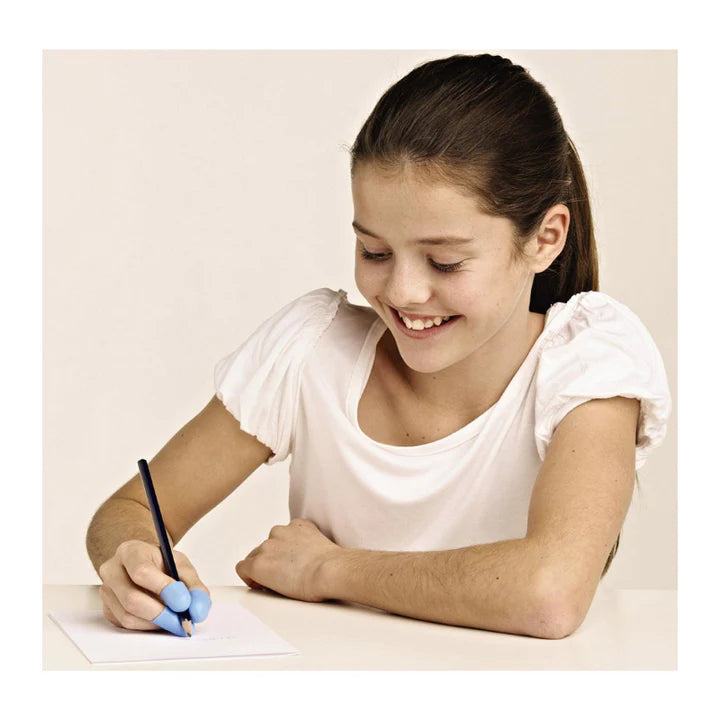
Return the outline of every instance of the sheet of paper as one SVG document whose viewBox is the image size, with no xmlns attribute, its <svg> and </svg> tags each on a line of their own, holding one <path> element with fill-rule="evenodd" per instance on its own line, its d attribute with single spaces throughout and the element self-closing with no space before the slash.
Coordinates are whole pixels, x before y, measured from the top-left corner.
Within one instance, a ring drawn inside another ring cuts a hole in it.
<svg viewBox="0 0 720 720">
<path fill-rule="evenodd" d="M 102 611 L 60 611 L 48 613 L 91 663 L 118 663 L 239 657 L 296 654 L 300 653 L 240 604 L 213 604 L 208 619 L 196 625 L 193 637 L 181 638 L 164 631 L 134 631 L 118 628 L 105 619 Z"/>
</svg>

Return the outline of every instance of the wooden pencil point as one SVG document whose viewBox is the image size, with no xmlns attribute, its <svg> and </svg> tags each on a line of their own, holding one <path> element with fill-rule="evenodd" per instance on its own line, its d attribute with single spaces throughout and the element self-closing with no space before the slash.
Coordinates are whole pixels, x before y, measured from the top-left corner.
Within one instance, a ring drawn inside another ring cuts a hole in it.
<svg viewBox="0 0 720 720">
<path fill-rule="evenodd" d="M 187 636 L 192 636 L 192 622 L 189 620 L 184 620 L 181 624 L 186 633 Z"/>
</svg>

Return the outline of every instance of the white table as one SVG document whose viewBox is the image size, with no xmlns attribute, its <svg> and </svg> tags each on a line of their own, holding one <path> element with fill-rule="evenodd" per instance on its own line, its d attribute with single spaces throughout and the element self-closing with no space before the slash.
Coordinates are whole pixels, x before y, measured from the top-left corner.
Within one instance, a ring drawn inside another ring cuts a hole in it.
<svg viewBox="0 0 720 720">
<path fill-rule="evenodd" d="M 359 605 L 334 602 L 308 603 L 241 586 L 210 587 L 213 602 L 239 602 L 301 652 L 299 656 L 247 658 L 108 665 L 92 665 L 47 614 L 53 610 L 102 609 L 97 586 L 73 586 L 45 585 L 43 592 L 43 670 L 181 669 L 186 670 L 612 670 L 677 670 L 677 590 L 599 590 L 583 624 L 574 634 L 558 641 L 458 627 L 408 618 Z"/>
</svg>

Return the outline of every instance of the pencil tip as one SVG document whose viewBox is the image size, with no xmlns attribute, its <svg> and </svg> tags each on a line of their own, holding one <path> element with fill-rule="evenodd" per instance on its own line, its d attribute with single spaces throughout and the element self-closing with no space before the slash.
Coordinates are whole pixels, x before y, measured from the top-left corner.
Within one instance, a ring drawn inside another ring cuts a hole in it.
<svg viewBox="0 0 720 720">
<path fill-rule="evenodd" d="M 184 620 L 181 624 L 186 633 L 186 636 L 192 636 L 192 622 L 189 620 Z"/>
</svg>

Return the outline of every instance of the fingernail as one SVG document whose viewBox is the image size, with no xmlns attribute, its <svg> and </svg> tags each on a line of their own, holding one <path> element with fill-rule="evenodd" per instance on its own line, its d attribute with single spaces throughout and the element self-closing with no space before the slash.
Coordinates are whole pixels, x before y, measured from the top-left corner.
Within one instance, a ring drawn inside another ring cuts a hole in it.
<svg viewBox="0 0 720 720">
<path fill-rule="evenodd" d="M 152 622 L 156 625 L 166 630 L 179 637 L 187 637 L 187 635 L 181 624 L 180 619 L 176 613 L 166 607 Z"/>
<path fill-rule="evenodd" d="M 188 609 L 192 599 L 186 585 L 181 581 L 175 581 L 167 586 L 161 591 L 160 596 L 164 603 L 173 611 L 178 612 Z"/>
<path fill-rule="evenodd" d="M 208 594 L 202 590 L 198 589 L 190 589 L 191 602 L 189 608 L 190 616 L 194 623 L 198 623 L 204 621 L 208 616 L 211 605 L 211 600 Z"/>
</svg>

